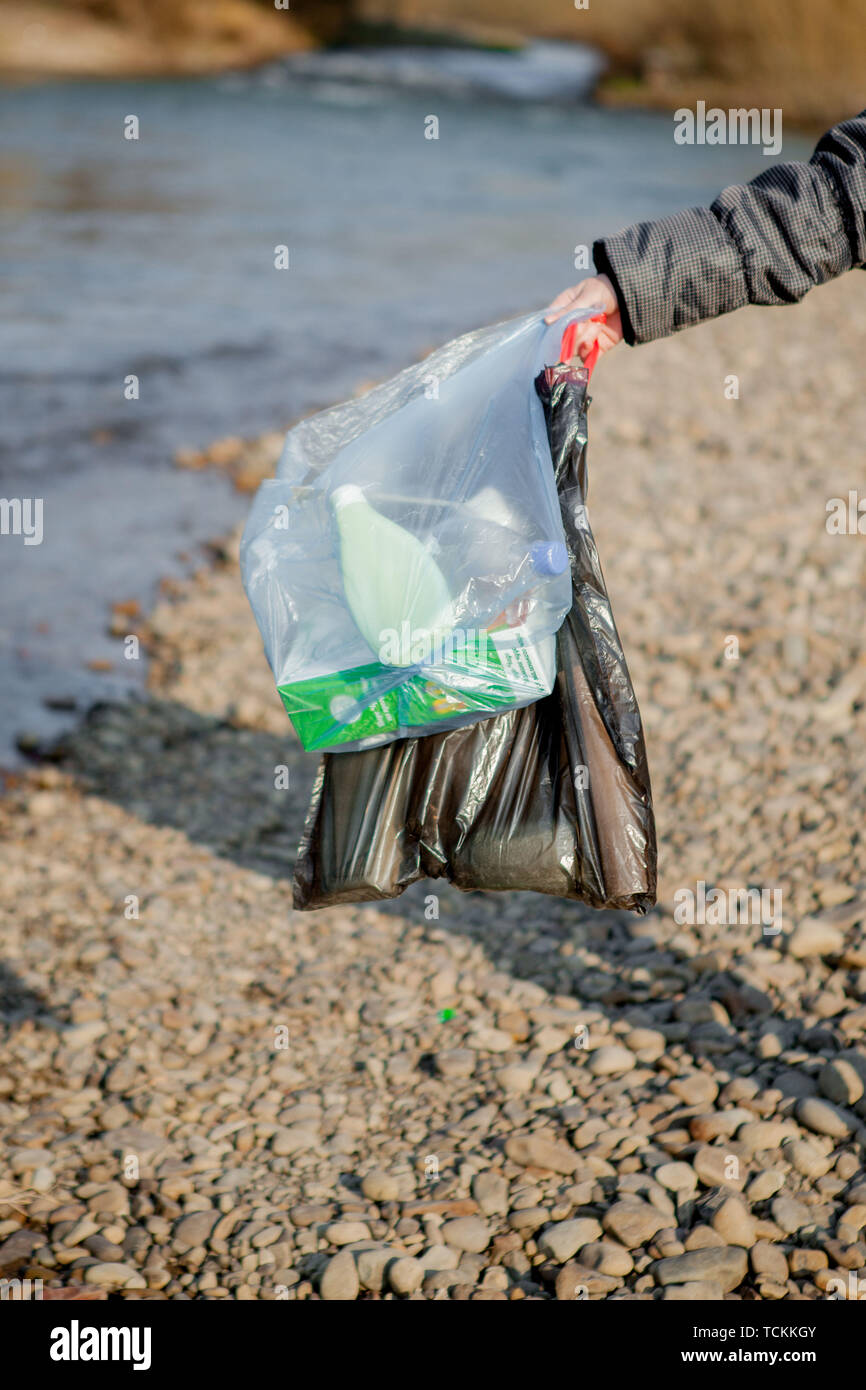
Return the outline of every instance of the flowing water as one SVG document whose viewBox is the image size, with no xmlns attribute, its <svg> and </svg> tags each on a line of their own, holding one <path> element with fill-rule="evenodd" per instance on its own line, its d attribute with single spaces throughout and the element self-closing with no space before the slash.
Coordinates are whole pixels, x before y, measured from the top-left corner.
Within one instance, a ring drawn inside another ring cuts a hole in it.
<svg viewBox="0 0 866 1390">
<path fill-rule="evenodd" d="M 0 317 L 0 498 L 42 499 L 42 544 L 0 534 L 0 766 L 14 762 L 13 739 L 21 729 L 45 736 L 94 699 L 142 683 L 143 662 L 126 662 L 106 629 L 111 602 L 152 600 L 158 577 L 182 572 L 201 557 L 201 544 L 242 518 L 249 504 L 220 474 L 182 472 L 171 463 L 175 448 L 287 426 L 299 413 L 345 398 L 359 382 L 384 377 L 455 334 L 541 305 L 575 279 L 574 248 L 630 222 L 706 201 L 723 185 L 750 177 L 769 163 L 758 147 L 676 146 L 670 116 L 602 109 L 579 99 L 597 65 L 593 54 L 563 45 L 537 45 L 526 56 L 434 53 L 319 54 L 252 74 L 201 80 L 35 86 L 0 91 L 0 189 L 3 237 Z M 805 143 L 786 140 L 784 159 L 807 155 Z M 138 117 L 139 139 L 124 139 L 125 118 Z M 139 400 L 125 399 L 125 379 L 139 377 Z M 275 269 L 275 247 L 288 247 L 288 269 Z M 88 669 L 93 660 L 112 662 L 110 673 Z"/>
</svg>

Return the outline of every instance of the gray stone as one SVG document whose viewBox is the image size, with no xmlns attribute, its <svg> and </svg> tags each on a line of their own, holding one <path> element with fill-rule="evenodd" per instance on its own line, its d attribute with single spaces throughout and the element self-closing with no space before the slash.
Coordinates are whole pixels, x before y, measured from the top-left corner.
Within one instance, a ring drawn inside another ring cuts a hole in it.
<svg viewBox="0 0 866 1390">
<path fill-rule="evenodd" d="M 726 1196 L 720 1202 L 712 1215 L 711 1226 L 724 1240 L 727 1245 L 749 1248 L 755 1240 L 755 1221 L 747 1206 L 740 1198 L 733 1196 Z"/>
<path fill-rule="evenodd" d="M 837 1138 L 846 1138 L 854 1129 L 857 1123 L 856 1118 L 830 1102 L 817 1097 L 806 1097 L 797 1102 L 796 1115 L 801 1124 L 814 1132 Z"/>
<path fill-rule="evenodd" d="M 43 1234 L 27 1229 L 21 1229 L 10 1234 L 0 1245 L 0 1275 L 15 1274 L 29 1263 L 35 1251 L 46 1244 L 46 1239 Z"/>
<path fill-rule="evenodd" d="M 274 1154 L 280 1156 L 288 1156 L 313 1148 L 320 1142 L 318 1134 L 307 1125 L 302 1124 L 277 1129 L 271 1139 L 271 1149 Z"/>
<path fill-rule="evenodd" d="M 205 1245 L 214 1227 L 220 1218 L 220 1212 L 212 1210 L 196 1211 L 179 1219 L 174 1225 L 172 1239 L 173 1245 L 181 1252 Z"/>
<path fill-rule="evenodd" d="M 323 1301 L 351 1301 L 357 1298 L 360 1287 L 359 1276 L 354 1256 L 350 1251 L 343 1250 L 328 1260 L 320 1276 L 319 1292 Z"/>
<path fill-rule="evenodd" d="M 724 1292 L 732 1292 L 746 1276 L 748 1260 L 745 1250 L 739 1247 L 721 1246 L 689 1251 L 683 1254 L 664 1258 L 654 1264 L 652 1271 L 657 1282 L 663 1286 L 696 1282 L 718 1284 Z"/>
<path fill-rule="evenodd" d="M 102 1262 L 87 1267 L 84 1272 L 84 1283 L 110 1288 L 146 1288 L 146 1281 L 136 1269 L 124 1263 L 112 1262 Z"/>
<path fill-rule="evenodd" d="M 671 1225 L 670 1217 L 662 1213 L 648 1203 L 635 1199 L 617 1201 L 603 1216 L 602 1223 L 605 1231 L 613 1236 L 628 1249 L 637 1249 L 649 1243 L 657 1232 Z"/>
<path fill-rule="evenodd" d="M 443 1244 L 432 1245 L 417 1258 L 425 1271 L 429 1271 L 456 1268 L 459 1261 L 459 1255 L 458 1251 Z"/>
<path fill-rule="evenodd" d="M 631 1254 L 622 1246 L 614 1242 L 603 1240 L 584 1245 L 580 1251 L 580 1263 L 586 1267 L 606 1275 L 616 1277 L 624 1277 L 632 1271 L 634 1264 Z"/>
<path fill-rule="evenodd" d="M 491 1236 L 490 1229 L 484 1221 L 474 1215 L 458 1218 L 445 1222 L 441 1228 L 440 1235 L 444 1243 L 454 1249 L 476 1253 L 483 1251 L 489 1243 Z"/>
<path fill-rule="evenodd" d="M 688 1302 L 703 1301 L 722 1301 L 724 1297 L 724 1290 L 721 1284 L 717 1282 L 696 1280 L 678 1284 L 671 1283 L 663 1289 L 662 1301 L 684 1301 Z"/>
<path fill-rule="evenodd" d="M 507 1157 L 522 1167 L 536 1167 L 567 1175 L 574 1173 L 581 1165 L 581 1158 L 575 1151 L 564 1144 L 537 1134 L 512 1136 L 506 1141 L 505 1152 Z"/>
<path fill-rule="evenodd" d="M 660 1165 L 654 1172 L 655 1179 L 668 1190 L 677 1194 L 687 1194 L 693 1192 L 697 1186 L 697 1176 L 692 1166 L 684 1162 L 671 1162 Z"/>
<path fill-rule="evenodd" d="M 836 1059 L 825 1064 L 819 1076 L 819 1085 L 823 1095 L 840 1106 L 849 1106 L 855 1104 L 864 1095 L 864 1083 L 851 1063 L 843 1059 Z"/>
<path fill-rule="evenodd" d="M 633 1053 L 626 1047 L 614 1044 L 604 1044 L 589 1055 L 588 1067 L 594 1076 L 618 1075 L 632 1070 L 637 1063 Z"/>
<path fill-rule="evenodd" d="M 599 1239 L 602 1234 L 602 1228 L 598 1221 L 593 1218 L 577 1218 L 570 1220 L 559 1222 L 547 1227 L 537 1239 L 539 1252 L 559 1263 L 565 1263 L 582 1247 Z"/>
<path fill-rule="evenodd" d="M 324 1228 L 323 1235 L 330 1245 L 342 1246 L 369 1239 L 371 1234 L 368 1224 L 360 1221 L 344 1220 L 330 1223 Z"/>
<path fill-rule="evenodd" d="M 532 1089 L 538 1077 L 538 1069 L 527 1065 L 513 1065 L 500 1068 L 496 1073 L 496 1078 L 502 1089 L 510 1094 L 519 1095 L 528 1094 Z"/>
<path fill-rule="evenodd" d="M 815 1221 L 809 1207 L 789 1195 L 779 1195 L 772 1201 L 771 1210 L 773 1221 L 787 1234 L 792 1234 Z"/>
<path fill-rule="evenodd" d="M 374 1170 L 363 1178 L 361 1184 L 362 1193 L 370 1200 L 378 1203 L 396 1201 L 399 1197 L 399 1184 L 396 1178 L 385 1172 L 378 1170 Z"/>
<path fill-rule="evenodd" d="M 502 1175 L 494 1171 L 488 1170 L 474 1176 L 471 1187 L 472 1194 L 484 1215 L 504 1215 L 508 1208 L 508 1183 Z"/>
<path fill-rule="evenodd" d="M 419 1260 L 411 1257 L 394 1259 L 389 1265 L 387 1271 L 388 1282 L 393 1292 L 402 1295 L 408 1295 L 418 1290 L 424 1281 L 425 1277 L 425 1269 Z M 434 1273 L 456 1273 L 451 1271 L 430 1271 Z"/>
<path fill-rule="evenodd" d="M 470 1077 L 474 1071 L 477 1059 L 476 1051 L 466 1048 L 440 1050 L 435 1055 L 435 1062 L 437 1070 L 441 1076 L 450 1079 L 458 1079 Z"/>
<path fill-rule="evenodd" d="M 385 1246 L 357 1250 L 354 1254 L 360 1286 L 369 1291 L 378 1292 L 382 1290 L 385 1278 L 385 1272 L 389 1263 L 398 1257 L 395 1251 Z"/>
<path fill-rule="evenodd" d="M 787 1142 L 783 1147 L 784 1156 L 794 1169 L 803 1176 L 810 1178 L 823 1177 L 833 1166 L 833 1157 L 827 1155 L 814 1141 L 807 1139 L 795 1139 Z"/>
<path fill-rule="evenodd" d="M 784 1254 L 778 1247 L 767 1241 L 761 1240 L 754 1244 L 749 1253 L 750 1264 L 755 1274 L 784 1285 L 788 1278 L 788 1265 Z"/>
</svg>

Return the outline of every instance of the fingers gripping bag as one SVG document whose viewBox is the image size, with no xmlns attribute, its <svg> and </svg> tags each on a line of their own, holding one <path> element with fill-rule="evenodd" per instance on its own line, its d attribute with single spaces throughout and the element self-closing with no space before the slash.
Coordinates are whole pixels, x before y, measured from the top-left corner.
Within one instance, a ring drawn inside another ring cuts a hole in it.
<svg viewBox="0 0 866 1390">
<path fill-rule="evenodd" d="M 404 738 L 382 747 L 323 756 L 317 775 L 294 876 L 294 905 L 301 909 L 395 897 L 418 878 L 445 878 L 461 890 L 531 890 L 586 902 L 594 907 L 647 911 L 656 901 L 656 835 L 642 723 L 609 601 L 587 513 L 587 394 L 592 361 L 585 368 L 563 365 L 573 353 L 567 330 L 555 365 L 541 368 L 532 386 L 543 415 L 569 561 L 570 607 L 555 637 L 555 679 L 551 693 L 530 704 L 430 736 Z"/>
<path fill-rule="evenodd" d="M 542 407 L 532 384 L 553 339 L 537 314 L 461 337 L 361 398 L 306 419 L 289 432 L 275 478 L 262 484 L 251 508 L 241 547 L 242 575 L 281 698 L 305 749 L 371 748 L 404 737 L 457 728 L 548 695 L 555 680 L 555 636 L 572 604 L 569 562 Z"/>
</svg>

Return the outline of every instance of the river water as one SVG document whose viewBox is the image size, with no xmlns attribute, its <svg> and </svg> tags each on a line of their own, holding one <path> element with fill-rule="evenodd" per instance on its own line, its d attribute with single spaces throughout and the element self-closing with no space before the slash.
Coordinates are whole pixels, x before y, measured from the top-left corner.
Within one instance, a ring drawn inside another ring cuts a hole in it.
<svg viewBox="0 0 866 1390">
<path fill-rule="evenodd" d="M 201 558 L 201 544 L 242 518 L 249 504 L 219 474 L 182 472 L 171 464 L 175 448 L 286 426 L 300 413 L 345 397 L 361 381 L 384 377 L 459 332 L 540 306 L 575 279 L 574 248 L 622 225 L 710 199 L 722 185 L 750 177 L 770 162 L 756 146 L 676 146 L 670 116 L 603 109 L 573 98 L 594 65 L 592 54 L 541 44 L 529 56 L 470 59 L 452 54 L 319 55 L 252 74 L 201 80 L 35 86 L 0 91 L 0 186 L 3 238 L 0 319 L 0 497 L 43 500 L 43 541 L 26 546 L 21 535 L 0 535 L 0 766 L 13 764 L 15 735 L 25 729 L 44 738 L 93 700 L 143 681 L 143 663 L 125 662 L 106 628 L 111 602 L 152 600 L 158 577 L 182 572 Z M 785 139 L 784 159 L 809 154 L 804 142 Z M 138 376 L 140 399 L 125 400 L 124 381 Z M 138 117 L 139 139 L 124 139 L 125 118 Z M 274 268 L 277 246 L 288 247 L 289 269 Z M 424 138 L 432 115 L 438 120 L 438 140 Z M 93 660 L 113 663 L 106 674 L 88 669 Z"/>
</svg>

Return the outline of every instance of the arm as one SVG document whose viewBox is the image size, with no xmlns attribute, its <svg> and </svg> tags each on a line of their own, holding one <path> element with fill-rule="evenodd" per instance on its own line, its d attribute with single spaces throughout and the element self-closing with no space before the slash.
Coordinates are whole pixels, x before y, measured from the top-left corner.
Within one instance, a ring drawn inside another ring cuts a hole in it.
<svg viewBox="0 0 866 1390">
<path fill-rule="evenodd" d="M 594 259 L 600 276 L 583 284 L 595 289 L 596 299 L 581 297 L 579 302 L 594 303 L 607 285 L 621 316 L 621 334 L 629 344 L 645 343 L 749 304 L 781 305 L 799 301 L 809 289 L 866 262 L 866 112 L 833 128 L 822 138 L 809 162 L 776 165 L 748 183 L 723 189 L 710 208 L 692 208 L 660 221 L 640 223 L 594 244 Z M 578 287 L 555 300 L 548 317 L 551 322 L 574 305 Z"/>
</svg>

